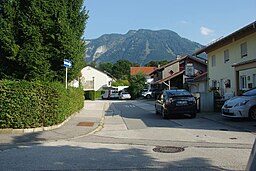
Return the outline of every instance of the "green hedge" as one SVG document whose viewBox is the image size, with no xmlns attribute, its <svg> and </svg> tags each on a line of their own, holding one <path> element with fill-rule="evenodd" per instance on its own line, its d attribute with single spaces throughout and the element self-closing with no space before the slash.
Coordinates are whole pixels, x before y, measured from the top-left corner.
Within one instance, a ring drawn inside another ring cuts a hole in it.
<svg viewBox="0 0 256 171">
<path fill-rule="evenodd" d="M 89 91 L 85 91 L 84 94 L 85 99 L 90 100 L 95 100 L 97 98 L 101 98 L 102 92 L 104 91 L 97 91 L 91 90 Z"/>
<path fill-rule="evenodd" d="M 16 81 L 2 80 L 0 83 L 0 128 L 27 128 L 44 127 L 53 125 L 58 124 L 62 122 L 73 113 L 78 111 L 83 108 L 84 103 L 83 90 L 79 88 L 69 88 L 66 90 L 64 85 L 56 82 L 52 83 L 33 82 L 21 81 Z"/>
</svg>

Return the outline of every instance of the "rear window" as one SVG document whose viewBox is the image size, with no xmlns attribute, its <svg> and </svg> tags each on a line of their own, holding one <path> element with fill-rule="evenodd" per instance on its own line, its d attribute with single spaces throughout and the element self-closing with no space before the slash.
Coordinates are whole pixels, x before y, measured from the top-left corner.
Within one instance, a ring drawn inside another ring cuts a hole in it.
<svg viewBox="0 0 256 171">
<path fill-rule="evenodd" d="M 191 96 L 193 95 L 189 92 L 184 90 L 169 90 L 171 91 L 167 91 L 167 94 L 170 96 Z"/>
<path fill-rule="evenodd" d="M 112 91 L 112 93 L 118 93 L 118 91 L 114 91 L 116 90 Z"/>
</svg>

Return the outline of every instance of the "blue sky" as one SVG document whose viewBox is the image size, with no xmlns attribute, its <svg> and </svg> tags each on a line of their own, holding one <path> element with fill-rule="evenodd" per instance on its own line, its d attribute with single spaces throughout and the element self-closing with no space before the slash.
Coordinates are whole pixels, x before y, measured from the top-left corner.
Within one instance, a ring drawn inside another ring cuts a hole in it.
<svg viewBox="0 0 256 171">
<path fill-rule="evenodd" d="M 84 37 L 86 39 L 94 39 L 99 37 L 104 34 L 116 33 L 125 34 L 130 30 L 147 29 L 155 30 L 168 29 L 177 32 L 180 36 L 205 45 L 216 39 L 229 34 L 256 20 L 256 0 L 85 0 L 84 4 L 89 12 L 89 18 L 87 22 Z"/>
</svg>

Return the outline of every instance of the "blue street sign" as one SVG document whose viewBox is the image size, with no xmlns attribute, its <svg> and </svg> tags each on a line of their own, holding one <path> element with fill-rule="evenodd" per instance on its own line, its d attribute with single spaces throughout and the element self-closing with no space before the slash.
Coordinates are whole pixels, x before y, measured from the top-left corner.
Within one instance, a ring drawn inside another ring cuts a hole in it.
<svg viewBox="0 0 256 171">
<path fill-rule="evenodd" d="M 67 68 L 72 68 L 72 62 L 70 60 L 64 59 L 64 66 Z"/>
</svg>

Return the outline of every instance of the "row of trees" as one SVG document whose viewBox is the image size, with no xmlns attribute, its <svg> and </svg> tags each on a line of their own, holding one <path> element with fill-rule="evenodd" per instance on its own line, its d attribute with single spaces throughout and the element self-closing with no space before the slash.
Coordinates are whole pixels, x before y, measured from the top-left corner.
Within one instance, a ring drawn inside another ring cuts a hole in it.
<svg viewBox="0 0 256 171">
<path fill-rule="evenodd" d="M 88 16 L 87 12 L 83 6 L 83 0 L 66 0 L 56 1 L 34 0 L 1 0 L 0 5 L 0 79 L 19 79 L 31 81 L 35 80 L 50 81 L 58 81 L 62 82 L 64 80 L 65 70 L 63 66 L 63 59 L 70 59 L 73 63 L 73 67 L 69 74 L 69 78 L 72 79 L 78 76 L 81 70 L 85 66 L 85 62 L 83 58 L 85 51 L 85 44 L 82 38 Z"/>
<path fill-rule="evenodd" d="M 95 67 L 104 72 L 106 72 L 110 74 L 114 77 L 122 80 L 124 79 L 128 79 L 130 74 L 130 67 L 139 67 L 140 65 L 136 63 L 133 63 L 127 60 L 119 60 L 115 63 L 105 62 L 99 63 L 96 67 L 96 64 L 94 63 Z M 156 67 L 161 66 L 169 62 L 170 61 L 164 60 L 162 61 L 151 61 L 145 64 L 144 66 L 147 67 Z"/>
</svg>

